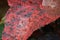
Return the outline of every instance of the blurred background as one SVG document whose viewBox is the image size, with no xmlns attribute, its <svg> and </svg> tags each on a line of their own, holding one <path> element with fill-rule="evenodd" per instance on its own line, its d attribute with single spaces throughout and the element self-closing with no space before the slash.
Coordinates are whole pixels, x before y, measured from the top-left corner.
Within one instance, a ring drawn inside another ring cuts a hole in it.
<svg viewBox="0 0 60 40">
<path fill-rule="evenodd" d="M 0 0 L 0 40 L 1 40 L 2 33 L 4 26 L 4 15 L 5 15 L 7 10 L 8 10 L 9 7 L 7 3 L 7 0 Z"/>
<path fill-rule="evenodd" d="M 8 8 L 7 0 L 0 0 L 0 21 L 1 19 L 4 15 L 5 15 L 7 10 L 9 7 Z"/>
<path fill-rule="evenodd" d="M 46 25 L 43 27 L 39 29 L 34 32 L 33 33 L 28 39 L 29 40 L 60 40 L 60 19 L 59 17 L 56 21 L 49 23 L 51 24 Z"/>
<path fill-rule="evenodd" d="M 30 40 L 60 40 L 60 18 L 57 19 L 57 20 L 47 25 L 46 25 L 43 27 L 33 32 L 33 34 L 27 39 Z M 2 32 L 4 28 L 4 16 L 6 13 L 9 7 L 7 3 L 7 0 L 0 0 L 0 40 L 1 40 Z"/>
</svg>

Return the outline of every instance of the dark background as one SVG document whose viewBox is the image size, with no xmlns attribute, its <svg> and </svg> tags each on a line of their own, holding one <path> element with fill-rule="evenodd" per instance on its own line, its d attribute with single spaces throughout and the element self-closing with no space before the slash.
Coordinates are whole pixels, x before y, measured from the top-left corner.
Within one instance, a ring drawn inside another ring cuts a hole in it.
<svg viewBox="0 0 60 40">
<path fill-rule="evenodd" d="M 60 40 L 60 19 L 59 17 L 56 21 L 49 23 L 51 24 L 46 25 L 40 29 L 36 30 L 28 39 L 29 40 Z"/>
<path fill-rule="evenodd" d="M 2 19 L 3 18 L 7 11 L 9 7 L 7 1 L 8 0 L 0 0 L 0 23 L 2 22 L 1 18 Z M 1 40 L 2 33 L 4 26 L 3 22 L 2 24 L 0 24 L 0 39 Z"/>
<path fill-rule="evenodd" d="M 4 15 L 5 15 L 7 10 L 9 7 L 8 8 L 7 0 L 0 0 L 0 21 L 1 19 Z"/>
</svg>

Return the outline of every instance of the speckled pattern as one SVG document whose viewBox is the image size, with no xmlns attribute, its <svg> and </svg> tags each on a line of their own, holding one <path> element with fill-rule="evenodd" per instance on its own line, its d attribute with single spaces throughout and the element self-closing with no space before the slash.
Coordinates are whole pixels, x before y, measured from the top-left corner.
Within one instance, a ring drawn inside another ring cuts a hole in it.
<svg viewBox="0 0 60 40">
<path fill-rule="evenodd" d="M 29 1 L 23 0 L 24 1 L 20 0 L 21 1 L 17 0 L 8 0 L 9 5 L 10 7 L 7 12 L 5 16 L 5 25 L 4 30 L 2 34 L 2 40 L 27 40 L 30 35 L 36 30 L 43 26 L 48 24 L 53 21 L 57 19 L 58 18 L 52 17 L 52 18 L 46 13 L 45 12 L 45 11 L 42 6 L 41 3 L 41 1 L 37 1 L 35 0 L 34 2 L 31 0 L 29 4 Z M 36 5 L 37 3 L 38 5 Z M 32 2 L 32 3 L 31 4 L 31 2 Z M 40 3 L 41 4 L 39 4 L 39 3 Z"/>
</svg>

